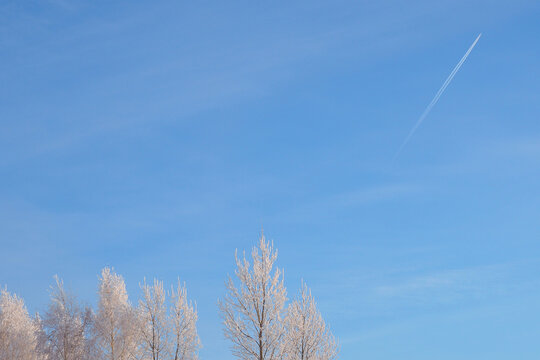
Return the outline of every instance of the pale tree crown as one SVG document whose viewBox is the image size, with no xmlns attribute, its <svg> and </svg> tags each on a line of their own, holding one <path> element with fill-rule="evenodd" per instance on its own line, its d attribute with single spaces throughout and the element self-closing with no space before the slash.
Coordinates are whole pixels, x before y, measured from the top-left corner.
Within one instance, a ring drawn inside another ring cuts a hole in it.
<svg viewBox="0 0 540 360">
<path fill-rule="evenodd" d="M 10 360 L 14 359 L 23 360 L 35 360 L 35 351 L 37 344 L 37 329 L 36 325 L 32 320 L 22 299 L 16 295 L 9 293 L 6 288 L 0 290 L 0 360 Z"/>
<path fill-rule="evenodd" d="M 138 318 L 128 299 L 128 296 L 123 278 L 108 267 L 102 270 L 98 291 L 99 297 L 98 309 L 95 324 L 99 346 L 102 353 L 106 359 L 113 360 L 127 360 L 136 359 L 138 355 L 138 337 L 139 329 Z"/>
<path fill-rule="evenodd" d="M 201 347 L 200 339 L 197 332 L 196 323 L 198 319 L 196 306 L 192 301 L 188 301 L 186 285 L 182 285 L 178 279 L 177 288 L 171 287 L 171 296 L 170 319 L 172 331 L 172 338 L 171 354 L 170 358 L 174 360 L 198 360 L 198 351 Z"/>
<path fill-rule="evenodd" d="M 141 359 L 147 359 L 158 360 L 162 359 L 173 360 L 198 360 L 198 351 L 201 347 L 196 327 L 197 318 L 197 312 L 192 302 L 187 300 L 187 291 L 185 285 L 181 285 L 179 280 L 176 288 L 171 287 L 170 302 L 166 302 L 166 294 L 161 281 L 154 279 L 153 285 L 148 285 L 145 280 L 140 286 L 142 290 L 142 297 L 139 302 L 138 312 L 140 327 L 140 353 Z"/>
<path fill-rule="evenodd" d="M 50 297 L 50 303 L 43 319 L 36 317 L 36 322 L 39 326 L 40 344 L 41 352 L 45 354 L 49 360 L 85 360 L 93 358 L 95 352 L 93 335 L 90 330 L 93 324 L 93 314 L 90 308 L 81 306 L 73 294 L 65 289 L 63 281 L 55 275 L 55 286 L 51 286 Z"/>
<path fill-rule="evenodd" d="M 167 310 L 165 302 L 165 293 L 163 287 L 163 283 L 155 278 L 153 285 L 147 285 L 145 278 L 143 282 L 140 286 L 142 291 L 142 297 L 139 301 L 139 306 L 138 313 L 141 326 L 140 327 L 141 345 L 143 356 L 153 360 L 163 359 L 167 355 L 168 349 L 168 331 L 169 327 L 167 321 Z"/>
<path fill-rule="evenodd" d="M 225 336 L 233 343 L 232 350 L 235 356 L 241 359 L 274 360 L 281 359 L 283 354 L 284 325 L 283 320 L 285 314 L 286 290 L 284 286 L 282 271 L 274 267 L 277 257 L 277 251 L 273 251 L 273 244 L 266 241 L 265 236 L 261 235 L 258 247 L 252 249 L 252 265 L 244 254 L 242 260 L 235 252 L 236 268 L 235 274 L 238 280 L 237 286 L 230 276 L 226 284 L 228 292 L 223 301 L 219 303 L 225 328 Z"/>
<path fill-rule="evenodd" d="M 286 338 L 285 342 L 286 352 L 286 358 L 289 360 L 332 360 L 337 358 L 338 352 L 338 346 L 337 341 L 326 324 L 321 314 L 318 309 L 310 290 L 304 282 L 302 282 L 300 296 L 292 301 L 288 308 L 286 320 Z"/>
</svg>

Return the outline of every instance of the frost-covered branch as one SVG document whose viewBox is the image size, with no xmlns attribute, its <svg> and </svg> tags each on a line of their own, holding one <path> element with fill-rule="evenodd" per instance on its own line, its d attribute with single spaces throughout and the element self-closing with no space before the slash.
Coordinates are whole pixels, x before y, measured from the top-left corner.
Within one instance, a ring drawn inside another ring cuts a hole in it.
<svg viewBox="0 0 540 360">
<path fill-rule="evenodd" d="M 266 241 L 264 235 L 260 237 L 259 246 L 253 249 L 252 254 L 253 265 L 246 259 L 245 253 L 242 260 L 235 254 L 237 268 L 235 272 L 238 282 L 237 286 L 230 277 L 226 283 L 227 295 L 219 304 L 223 320 L 225 337 L 232 342 L 232 350 L 234 355 L 243 360 L 274 360 L 281 359 L 283 350 L 284 328 L 283 321 L 286 298 L 286 290 L 284 286 L 282 272 L 274 266 L 278 252 L 273 250 L 272 244 Z"/>
</svg>

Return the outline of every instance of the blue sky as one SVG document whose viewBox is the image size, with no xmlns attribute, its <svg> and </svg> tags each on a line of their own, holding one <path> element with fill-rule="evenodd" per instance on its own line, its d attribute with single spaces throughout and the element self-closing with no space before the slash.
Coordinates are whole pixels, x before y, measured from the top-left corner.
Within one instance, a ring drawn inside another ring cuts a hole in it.
<svg viewBox="0 0 540 360">
<path fill-rule="evenodd" d="M 187 285 L 199 308 L 203 360 L 232 359 L 222 332 L 216 302 L 223 294 L 226 275 L 234 271 L 234 249 L 248 249 L 256 243 L 262 225 L 279 250 L 279 259 L 291 297 L 295 295 L 302 277 L 310 286 L 327 321 L 341 341 L 341 359 L 537 359 L 540 327 L 540 122 L 540 42 L 540 3 L 533 1 L 341 1 L 255 2 L 121 1 L 0 1 L 0 283 L 24 297 L 31 312 L 44 310 L 53 274 L 58 274 L 86 303 L 95 304 L 98 273 L 103 266 L 112 266 L 125 277 L 132 301 L 138 299 L 138 281 L 155 276 L 172 284 L 178 275 Z M 484 35 L 445 93 L 394 164 L 391 159 L 441 84 L 479 33 Z"/>
</svg>

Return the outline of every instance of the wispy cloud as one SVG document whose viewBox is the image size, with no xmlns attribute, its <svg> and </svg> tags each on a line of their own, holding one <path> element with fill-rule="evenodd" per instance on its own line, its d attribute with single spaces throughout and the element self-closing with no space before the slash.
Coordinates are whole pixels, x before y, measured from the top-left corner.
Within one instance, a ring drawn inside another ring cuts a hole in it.
<svg viewBox="0 0 540 360">
<path fill-rule="evenodd" d="M 438 324 L 456 320 L 470 322 L 478 319 L 500 317 L 503 313 L 512 318 L 516 315 L 516 304 L 538 303 L 538 296 L 536 290 L 540 285 L 540 281 L 536 276 L 540 267 L 540 258 L 530 258 L 511 262 L 436 271 L 407 276 L 400 280 L 386 281 L 376 286 L 364 285 L 353 304 L 342 305 L 340 309 L 349 309 L 345 316 L 349 319 L 355 319 L 360 324 L 355 331 L 341 338 L 341 344 L 355 344 L 386 339 L 433 326 L 438 327 Z"/>
<path fill-rule="evenodd" d="M 449 303 L 465 298 L 469 299 L 484 296 L 490 296 L 494 293 L 506 291 L 507 283 L 503 281 L 508 277 L 508 273 L 510 265 L 506 264 L 496 265 L 476 267 L 457 269 L 453 269 L 410 277 L 394 283 L 376 286 L 373 290 L 374 295 L 382 299 L 407 299 L 413 302 L 426 303 L 424 302 L 445 303 Z"/>
<path fill-rule="evenodd" d="M 488 304 L 497 299 L 519 295 L 539 286 L 540 280 L 533 276 L 540 267 L 540 259 L 532 258 L 502 263 L 475 266 L 451 269 L 423 270 L 422 266 L 386 269 L 375 269 L 368 273 L 361 276 L 349 273 L 332 274 L 332 285 L 328 285 L 331 289 L 341 300 L 337 301 L 335 311 L 351 317 L 369 317 L 398 312 L 405 314 L 419 310 L 428 311 L 432 309 L 444 309 L 449 310 L 463 305 Z"/>
<path fill-rule="evenodd" d="M 355 208 L 394 200 L 423 191 L 419 186 L 411 184 L 384 184 L 335 194 L 308 201 L 292 207 L 278 214 L 275 218 L 284 219 L 295 222 L 306 220 L 313 221 L 322 217 L 331 218 L 345 211 Z"/>
<path fill-rule="evenodd" d="M 527 136 L 477 138 L 468 145 L 463 145 L 459 152 L 452 159 L 434 164 L 425 165 L 422 169 L 414 168 L 415 172 L 431 173 L 435 175 L 450 176 L 461 176 L 464 174 L 487 174 L 491 177 L 496 176 L 507 176 L 514 177 L 518 174 L 526 173 L 531 171 L 536 172 L 540 168 L 538 167 L 540 156 L 540 134 L 531 134 Z"/>
<path fill-rule="evenodd" d="M 377 58 L 426 40 L 419 32 L 403 32 L 404 24 L 440 11 L 439 7 L 426 9 L 419 6 L 406 14 L 389 13 L 386 7 L 376 7 L 374 15 L 369 18 L 356 17 L 331 25 L 317 26 L 315 31 L 291 24 L 285 29 L 257 34 L 265 41 L 254 43 L 249 33 L 235 40 L 205 44 L 188 45 L 185 51 L 168 50 L 155 58 L 145 57 L 151 50 L 141 54 L 128 46 L 124 51 L 133 52 L 132 57 L 140 58 L 136 65 L 118 66 L 118 46 L 126 46 L 122 34 L 142 28 L 153 18 L 161 18 L 163 12 L 169 10 L 161 6 L 132 5 L 138 12 L 131 7 L 123 8 L 122 15 L 95 16 L 87 6 L 80 10 L 83 21 L 68 24 L 66 30 L 59 32 L 50 24 L 62 21 L 53 10 L 51 17 L 44 20 L 23 9 L 11 8 L 6 10 L 6 18 L 21 17 L 25 21 L 12 21 L 4 25 L 4 34 L 21 33 L 17 29 L 22 25 L 31 32 L 12 42 L 10 36 L 3 36 L 0 41 L 9 41 L 14 50 L 6 60 L 6 66 L 15 69 L 10 73 L 25 72 L 30 79 L 38 78 L 52 69 L 61 68 L 68 72 L 75 63 L 82 63 L 89 68 L 101 67 L 109 60 L 116 69 L 113 73 L 93 75 L 91 81 L 79 81 L 76 91 L 61 95 L 72 107 L 48 102 L 47 108 L 62 107 L 61 114 L 52 121 L 41 121 L 43 112 L 11 107 L 16 115 L 4 114 L 6 133 L 21 133 L 17 138 L 28 138 L 28 129 L 39 129 L 43 123 L 56 124 L 54 134 L 33 139 L 32 146 L 10 144 L 11 148 L 3 159 L 6 164 L 78 146 L 108 132 L 121 132 L 128 128 L 151 122 L 155 124 L 185 119 L 191 115 L 226 104 L 234 104 L 271 93 L 302 73 L 306 59 L 324 59 L 343 51 L 363 63 L 377 62 Z M 389 16 L 397 17 L 389 26 L 381 28 L 378 24 Z M 17 84 L 21 81 L 14 81 L 6 74 L 5 82 Z M 91 54 L 107 54 L 96 61 Z M 58 7 L 67 2 L 63 0 L 54 0 Z M 23 89 L 35 87 L 34 80 Z M 183 41 L 170 48 L 182 48 Z M 180 25 L 175 31 L 187 31 Z M 37 103 L 31 109 L 39 109 L 41 104 Z M 63 118 L 77 119 L 63 123 Z M 315 9 L 325 6 L 315 3 Z M 95 98 L 90 104 L 87 98 Z"/>
</svg>

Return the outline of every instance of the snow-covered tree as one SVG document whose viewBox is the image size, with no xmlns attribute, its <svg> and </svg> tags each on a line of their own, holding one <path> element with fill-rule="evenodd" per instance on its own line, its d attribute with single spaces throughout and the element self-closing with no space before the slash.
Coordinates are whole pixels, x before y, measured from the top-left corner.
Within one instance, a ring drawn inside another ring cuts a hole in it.
<svg viewBox="0 0 540 360">
<path fill-rule="evenodd" d="M 141 345 L 144 358 L 155 360 L 159 360 L 166 357 L 169 349 L 169 328 L 167 318 L 167 307 L 165 303 L 165 293 L 163 287 L 163 283 L 155 279 L 154 280 L 153 286 L 148 285 L 145 280 L 140 285 L 143 295 L 139 302 L 139 317 L 140 323 Z"/>
<path fill-rule="evenodd" d="M 187 297 L 187 290 L 185 286 L 181 286 L 180 281 L 178 281 L 177 289 L 171 288 L 171 299 L 170 318 L 172 329 L 172 333 L 171 360 L 198 360 L 198 351 L 200 347 L 200 341 L 197 333 L 196 324 L 198 317 L 196 308 Z"/>
<path fill-rule="evenodd" d="M 14 294 L 10 294 L 6 289 L 0 289 L 0 360 L 36 360 L 37 332 L 37 327 L 29 315 L 23 300 Z"/>
<path fill-rule="evenodd" d="M 338 353 L 338 346 L 336 340 L 325 323 L 307 286 L 303 282 L 299 298 L 294 300 L 288 307 L 286 322 L 286 338 L 285 343 L 287 360 L 332 360 L 336 358 Z"/>
<path fill-rule="evenodd" d="M 95 330 L 97 337 L 97 342 L 103 358 L 109 360 L 128 360 L 135 359 L 139 347 L 138 332 L 138 320 L 135 311 L 129 303 L 124 281 L 122 277 L 109 268 L 103 268 L 99 284 L 99 296 L 98 309 L 95 321 Z"/>
<path fill-rule="evenodd" d="M 50 360 L 50 350 L 48 342 L 47 334 L 44 329 L 43 322 L 39 313 L 36 313 L 33 321 L 36 329 L 36 360 Z"/>
<path fill-rule="evenodd" d="M 284 334 L 284 326 L 283 321 L 286 298 L 286 290 L 283 283 L 282 271 L 273 268 L 277 257 L 277 251 L 273 251 L 273 245 L 265 240 L 265 235 L 261 235 L 258 248 L 254 247 L 252 253 L 253 266 L 246 258 L 245 253 L 242 260 L 235 254 L 237 268 L 235 272 L 239 282 L 237 287 L 230 276 L 226 284 L 228 293 L 219 304 L 223 319 L 225 337 L 231 341 L 233 354 L 240 359 L 247 360 L 276 360 L 282 358 Z"/>
<path fill-rule="evenodd" d="M 45 336 L 45 343 L 41 351 L 44 351 L 48 360 L 88 360 L 93 358 L 94 353 L 93 348 L 92 327 L 93 315 L 90 308 L 81 306 L 73 294 L 65 290 L 62 280 L 55 276 L 55 286 L 51 287 L 51 301 L 45 314 L 42 320 L 38 320 L 41 328 Z"/>
</svg>

